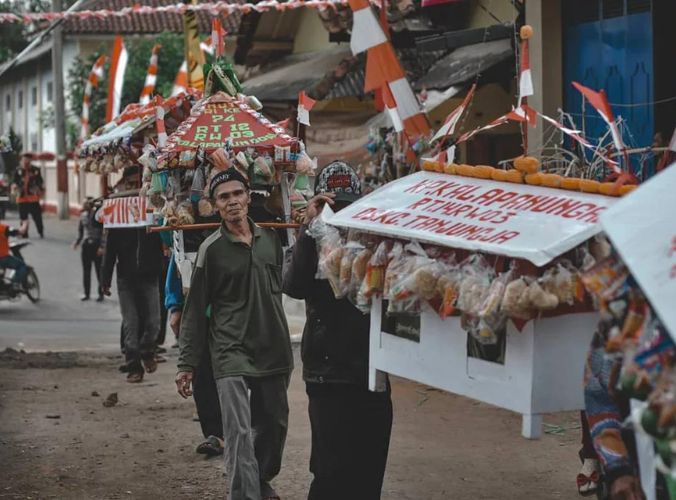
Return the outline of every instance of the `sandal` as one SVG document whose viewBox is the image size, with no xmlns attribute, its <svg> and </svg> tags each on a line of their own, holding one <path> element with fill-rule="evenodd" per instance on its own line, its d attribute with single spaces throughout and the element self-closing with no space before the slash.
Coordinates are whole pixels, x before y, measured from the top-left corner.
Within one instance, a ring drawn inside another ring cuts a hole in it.
<svg viewBox="0 0 676 500">
<path fill-rule="evenodd" d="M 222 455 L 224 451 L 223 447 L 220 440 L 215 436 L 209 435 L 206 440 L 198 445 L 196 449 L 196 453 L 205 455 L 210 456 L 215 456 Z"/>
<path fill-rule="evenodd" d="M 152 373 L 156 371 L 158 366 L 157 362 L 154 357 L 153 358 L 143 359 L 142 361 L 144 366 L 147 373 Z"/>
<path fill-rule="evenodd" d="M 579 474 L 577 476 L 576 480 L 579 494 L 582 496 L 590 496 L 596 494 L 599 487 L 599 483 L 601 482 L 598 460 L 592 459 L 585 459 Z"/>
<path fill-rule="evenodd" d="M 137 372 L 135 373 L 129 373 L 126 379 L 127 383 L 139 383 L 143 381 L 143 376 L 144 376 L 143 372 Z"/>
</svg>

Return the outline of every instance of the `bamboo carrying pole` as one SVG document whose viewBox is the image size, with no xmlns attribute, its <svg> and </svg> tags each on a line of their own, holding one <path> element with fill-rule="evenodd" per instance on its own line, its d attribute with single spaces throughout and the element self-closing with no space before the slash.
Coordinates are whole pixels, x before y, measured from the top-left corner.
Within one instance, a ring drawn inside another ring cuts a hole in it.
<svg viewBox="0 0 676 500">
<path fill-rule="evenodd" d="M 214 223 L 207 223 L 191 224 L 171 226 L 147 226 L 147 232 L 152 233 L 156 233 L 168 231 L 189 230 L 203 230 L 216 229 L 220 227 L 221 223 L 216 222 Z M 264 228 L 281 229 L 295 229 L 300 228 L 300 224 L 292 223 L 257 223 L 257 225 Z"/>
</svg>

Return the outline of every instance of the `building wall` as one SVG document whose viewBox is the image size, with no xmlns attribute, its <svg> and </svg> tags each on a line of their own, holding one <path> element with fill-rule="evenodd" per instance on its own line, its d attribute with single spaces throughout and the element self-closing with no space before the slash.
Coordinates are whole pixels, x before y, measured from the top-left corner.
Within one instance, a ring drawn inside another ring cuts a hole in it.
<svg viewBox="0 0 676 500">
<path fill-rule="evenodd" d="M 0 82 L 0 93 L 2 116 L 0 120 L 0 133 L 5 134 L 9 132 L 10 126 L 22 138 L 24 151 L 55 152 L 55 138 L 53 122 L 47 118 L 52 111 L 56 97 L 53 86 L 53 75 L 51 67 L 51 56 L 47 55 L 25 63 L 5 74 Z M 68 109 L 68 71 L 79 52 L 78 42 L 74 40 L 64 40 L 63 51 L 64 94 L 67 117 L 70 113 Z M 10 96 L 10 111 L 6 111 L 6 95 Z"/>
<path fill-rule="evenodd" d="M 295 35 L 293 53 L 298 53 L 318 51 L 336 46 L 329 41 L 329 33 L 324 27 L 315 9 L 302 9 L 299 27 Z"/>
</svg>

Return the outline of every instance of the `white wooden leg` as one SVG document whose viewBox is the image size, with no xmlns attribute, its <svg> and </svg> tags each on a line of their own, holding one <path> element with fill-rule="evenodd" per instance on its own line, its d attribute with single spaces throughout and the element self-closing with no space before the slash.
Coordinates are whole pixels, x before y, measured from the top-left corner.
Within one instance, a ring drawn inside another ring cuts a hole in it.
<svg viewBox="0 0 676 500">
<path fill-rule="evenodd" d="M 540 439 L 542 432 L 542 428 L 543 418 L 541 414 L 522 414 L 522 436 L 528 439 Z"/>
<path fill-rule="evenodd" d="M 384 392 L 386 389 L 386 373 L 379 370 L 369 368 L 369 390 L 373 392 Z"/>
</svg>

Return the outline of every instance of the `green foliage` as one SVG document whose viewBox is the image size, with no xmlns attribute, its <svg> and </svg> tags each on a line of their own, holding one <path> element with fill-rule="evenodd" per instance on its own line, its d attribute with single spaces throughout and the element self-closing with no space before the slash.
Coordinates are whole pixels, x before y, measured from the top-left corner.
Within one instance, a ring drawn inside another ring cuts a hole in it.
<svg viewBox="0 0 676 500">
<path fill-rule="evenodd" d="M 129 56 L 129 60 L 125 75 L 122 100 L 122 107 L 130 103 L 138 101 L 144 84 L 152 49 L 155 44 L 162 45 L 158 57 L 158 72 L 155 93 L 166 97 L 170 96 L 176 75 L 184 58 L 184 40 L 182 35 L 171 33 L 163 33 L 153 38 L 142 38 L 126 39 L 125 43 Z"/>
<path fill-rule="evenodd" d="M 158 58 L 158 72 L 155 93 L 166 97 L 170 96 L 174 81 L 183 59 L 183 35 L 164 33 L 154 38 L 132 38 L 124 39 L 129 58 L 124 81 L 121 110 L 130 103 L 138 102 L 144 84 L 152 48 L 157 43 L 162 45 Z M 89 73 L 96 59 L 103 54 L 110 56 L 111 47 L 103 45 L 86 59 L 78 57 L 68 70 L 69 105 L 72 115 L 68 117 L 67 124 L 68 144 L 76 144 L 80 132 L 79 121 L 81 116 L 84 91 Z M 99 82 L 98 87 L 93 90 L 89 109 L 90 133 L 105 124 L 108 84 L 109 61 L 106 66 L 103 77 Z"/>
</svg>

